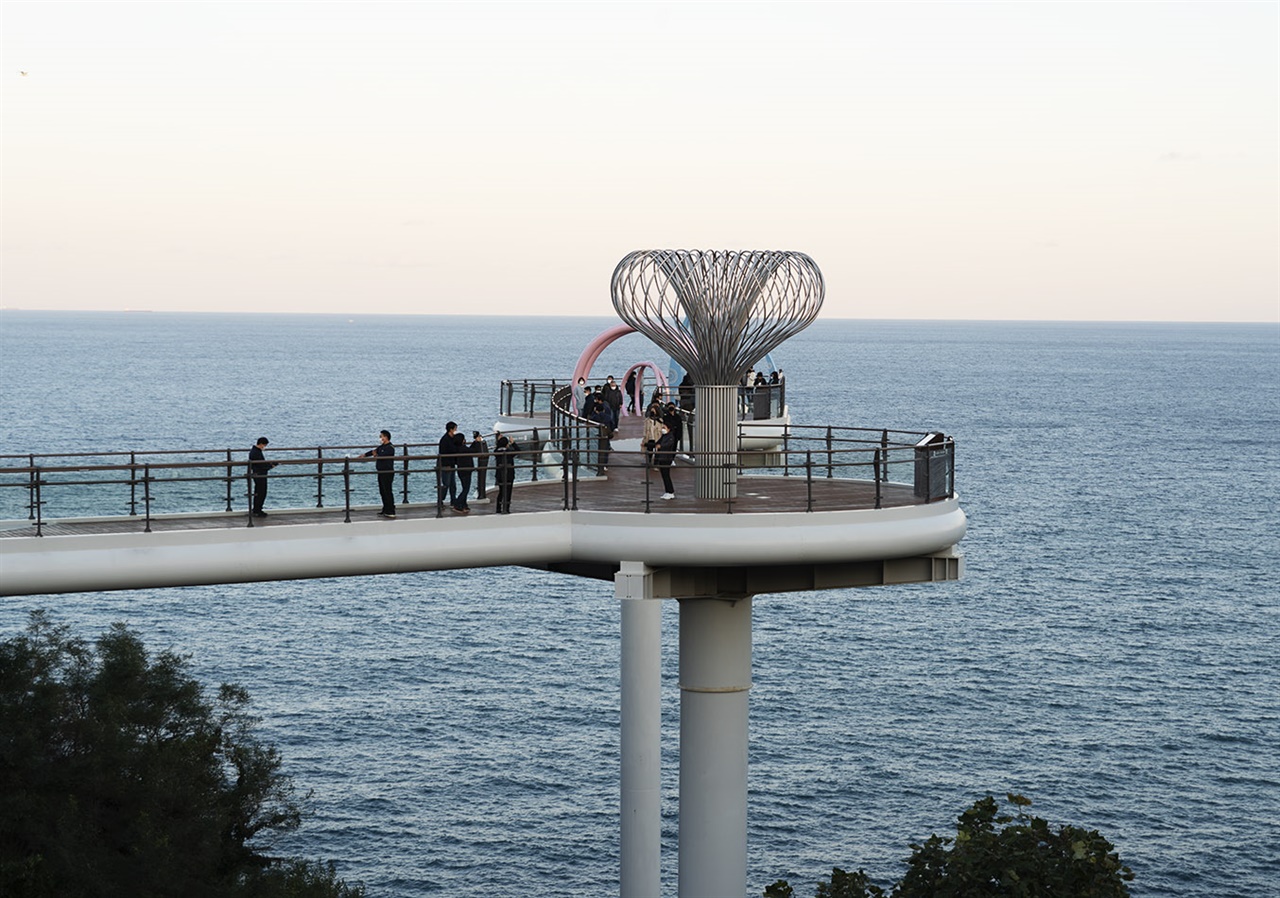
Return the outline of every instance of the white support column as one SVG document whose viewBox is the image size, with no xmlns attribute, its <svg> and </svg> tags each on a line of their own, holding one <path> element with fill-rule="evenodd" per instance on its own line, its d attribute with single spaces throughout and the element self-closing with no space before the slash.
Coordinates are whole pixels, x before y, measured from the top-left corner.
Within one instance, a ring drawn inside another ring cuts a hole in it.
<svg viewBox="0 0 1280 898">
<path fill-rule="evenodd" d="M 680 678 L 681 694 L 679 858 L 678 894 L 683 898 L 741 898 L 746 894 L 747 834 L 748 695 L 751 682 L 751 598 L 680 600 Z"/>
<path fill-rule="evenodd" d="M 624 898 L 654 898 L 661 894 L 660 836 L 661 832 L 660 794 L 661 646 L 661 600 L 654 598 L 653 571 L 640 562 L 622 562 L 620 571 L 615 575 L 615 593 L 621 604 L 621 770 L 620 895 Z"/>
</svg>

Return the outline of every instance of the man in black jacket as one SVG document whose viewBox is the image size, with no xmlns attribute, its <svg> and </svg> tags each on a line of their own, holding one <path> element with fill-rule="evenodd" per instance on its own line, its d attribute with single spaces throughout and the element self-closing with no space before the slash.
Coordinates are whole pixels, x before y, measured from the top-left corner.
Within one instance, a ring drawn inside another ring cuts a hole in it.
<svg viewBox="0 0 1280 898">
<path fill-rule="evenodd" d="M 439 482 L 438 486 L 439 494 L 438 502 L 443 503 L 446 492 L 447 493 L 453 512 L 467 515 L 468 511 L 465 507 L 465 499 L 461 505 L 457 494 L 456 457 L 458 449 L 457 438 L 457 424 L 451 420 L 446 426 L 446 432 L 440 439 L 438 447 Z"/>
<path fill-rule="evenodd" d="M 395 449 L 391 442 L 391 433 L 385 429 L 380 432 L 380 445 L 365 453 L 363 457 L 377 456 L 375 464 L 382 507 L 379 516 L 390 518 L 396 518 L 396 511 L 394 499 L 394 461 Z"/>
<path fill-rule="evenodd" d="M 499 434 L 496 442 L 495 461 L 495 467 L 497 486 L 496 514 L 509 514 L 512 490 L 515 474 L 515 454 L 520 451 L 520 446 L 504 435 Z"/>
<path fill-rule="evenodd" d="M 268 486 L 267 479 L 268 473 L 277 463 L 266 463 L 263 450 L 269 443 L 269 439 L 264 436 L 259 438 L 249 452 L 249 464 L 253 487 L 252 514 L 257 517 L 268 516 L 263 507 L 267 496 Z"/>
<path fill-rule="evenodd" d="M 613 376 L 609 375 L 602 393 L 602 397 L 610 412 L 613 430 L 617 428 L 623 403 L 623 394 L 614 380 Z"/>
</svg>

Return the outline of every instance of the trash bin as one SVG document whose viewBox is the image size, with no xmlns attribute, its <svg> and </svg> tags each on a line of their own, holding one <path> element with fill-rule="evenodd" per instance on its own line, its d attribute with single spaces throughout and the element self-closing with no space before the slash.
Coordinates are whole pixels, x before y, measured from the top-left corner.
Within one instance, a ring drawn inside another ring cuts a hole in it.
<svg viewBox="0 0 1280 898">
<path fill-rule="evenodd" d="M 927 501 L 949 497 L 952 491 L 949 464 L 950 460 L 949 451 L 944 434 L 934 432 L 925 435 L 915 446 L 915 462 L 914 495 Z"/>
</svg>

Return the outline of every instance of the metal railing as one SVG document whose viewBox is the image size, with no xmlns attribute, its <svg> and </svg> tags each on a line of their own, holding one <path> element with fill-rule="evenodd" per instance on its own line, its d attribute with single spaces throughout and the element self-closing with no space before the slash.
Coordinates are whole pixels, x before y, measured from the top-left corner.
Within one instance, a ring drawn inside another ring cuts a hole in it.
<svg viewBox="0 0 1280 898">
<path fill-rule="evenodd" d="M 173 515 L 245 515 L 247 527 L 255 524 L 251 514 L 253 483 L 245 450 L 219 449 L 0 456 L 0 518 L 31 522 L 38 537 L 52 519 L 135 518 L 148 533 L 157 517 Z M 787 479 L 804 479 L 804 501 L 792 497 L 769 511 L 810 511 L 849 506 L 850 500 L 823 485 L 834 482 L 863 484 L 867 496 L 858 507 L 885 507 L 892 489 L 892 504 L 923 504 L 955 495 L 955 441 L 939 433 L 828 427 L 786 427 L 774 448 L 725 453 L 713 460 L 688 449 L 674 461 L 677 467 L 698 462 Z M 651 511 L 652 487 L 660 474 L 646 451 L 615 451 L 600 426 L 559 411 L 547 433 L 518 437 L 522 449 L 511 454 L 517 483 L 557 480 L 557 506 L 578 510 L 586 500 L 599 507 L 615 508 L 617 502 L 597 491 L 587 500 L 579 489 L 580 482 L 610 469 L 610 485 L 643 484 L 643 512 Z M 369 507 L 376 496 L 376 458 L 361 455 L 365 447 L 281 447 L 270 449 L 269 504 L 273 509 L 342 508 L 348 522 L 353 508 Z M 443 516 L 446 499 L 440 489 L 441 460 L 435 444 L 398 444 L 395 465 L 398 500 L 402 505 L 435 506 L 436 516 Z M 481 500 L 491 491 L 496 455 L 492 451 L 471 456 L 474 464 L 471 491 Z M 742 500 L 725 500 L 719 510 L 729 514 L 741 510 Z M 754 425 L 746 421 L 739 426 L 747 434 Z"/>
<path fill-rule="evenodd" d="M 565 382 L 551 379 L 540 379 L 503 380 L 500 385 L 499 411 L 500 415 L 512 417 L 527 417 L 550 414 L 553 395 L 567 385 Z"/>
</svg>

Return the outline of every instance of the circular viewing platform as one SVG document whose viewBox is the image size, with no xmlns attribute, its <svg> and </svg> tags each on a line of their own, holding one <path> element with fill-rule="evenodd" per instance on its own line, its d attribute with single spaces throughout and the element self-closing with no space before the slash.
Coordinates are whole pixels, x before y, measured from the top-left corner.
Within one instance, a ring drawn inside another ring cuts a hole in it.
<svg viewBox="0 0 1280 898">
<path fill-rule="evenodd" d="M 797 427 L 776 452 L 738 453 L 737 495 L 730 499 L 696 498 L 689 454 L 680 453 L 671 469 L 676 499 L 663 501 L 661 480 L 630 433 L 639 419 L 624 422 L 604 458 L 596 434 L 517 433 L 516 476 L 508 515 L 496 513 L 493 455 L 477 454 L 467 514 L 455 512 L 437 487 L 440 460 L 431 444 L 400 444 L 395 459 L 397 516 L 379 517 L 374 459 L 361 457 L 354 447 L 272 447 L 268 515 L 251 516 L 245 453 L 227 451 L 0 457 L 0 483 L 8 519 L 0 525 L 0 593 L 12 595 L 517 565 L 608 578 L 623 560 L 665 567 L 743 567 L 852 564 L 934 556 L 951 557 L 967 526 L 953 489 L 953 452 L 949 439 L 928 435 Z"/>
</svg>

